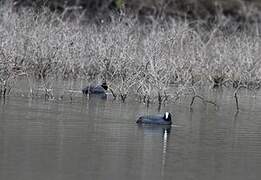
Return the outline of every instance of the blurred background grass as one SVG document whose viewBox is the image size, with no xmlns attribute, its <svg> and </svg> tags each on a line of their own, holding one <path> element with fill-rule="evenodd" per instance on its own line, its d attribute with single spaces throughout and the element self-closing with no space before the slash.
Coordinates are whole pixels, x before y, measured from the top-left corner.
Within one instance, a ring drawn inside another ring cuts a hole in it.
<svg viewBox="0 0 261 180">
<path fill-rule="evenodd" d="M 261 0 L 12 0 L 17 7 L 22 6 L 35 6 L 37 7 L 45 5 L 50 7 L 51 9 L 62 10 L 69 7 L 76 7 L 87 10 L 91 15 L 95 15 L 97 13 L 101 13 L 110 12 L 113 10 L 125 10 L 133 14 L 137 15 L 170 16 L 183 16 L 193 18 L 203 18 L 214 15 L 218 13 L 222 13 L 226 15 L 233 16 L 249 16 L 249 14 L 260 10 Z M 3 2 L 8 0 L 2 0 Z"/>
</svg>

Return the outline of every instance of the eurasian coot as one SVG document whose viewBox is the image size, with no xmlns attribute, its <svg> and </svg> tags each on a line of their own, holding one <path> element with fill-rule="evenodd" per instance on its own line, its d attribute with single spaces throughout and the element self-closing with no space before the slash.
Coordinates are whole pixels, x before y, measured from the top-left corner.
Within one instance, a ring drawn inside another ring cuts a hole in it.
<svg viewBox="0 0 261 180">
<path fill-rule="evenodd" d="M 171 125 L 172 123 L 171 114 L 169 112 L 165 112 L 164 115 L 151 115 L 143 116 L 139 117 L 139 118 L 136 122 L 136 123 L 143 124 L 152 124 L 167 125 Z"/>
<path fill-rule="evenodd" d="M 107 89 L 108 91 L 108 87 L 105 81 L 104 83 L 103 83 L 100 85 L 91 85 L 86 87 L 82 89 L 83 94 L 87 95 L 88 94 L 106 94 Z"/>
</svg>

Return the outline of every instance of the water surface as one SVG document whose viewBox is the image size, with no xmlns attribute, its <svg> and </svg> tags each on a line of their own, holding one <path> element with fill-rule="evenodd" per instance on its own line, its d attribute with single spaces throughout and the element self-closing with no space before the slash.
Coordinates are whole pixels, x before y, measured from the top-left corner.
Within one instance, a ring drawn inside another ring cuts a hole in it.
<svg viewBox="0 0 261 180">
<path fill-rule="evenodd" d="M 90 179 L 113 180 L 117 179 L 121 180 L 146 179 L 157 180 L 161 179 L 198 180 L 220 179 L 225 180 L 259 180 L 261 176 L 261 123 L 260 98 L 241 98 L 241 111 L 236 115 L 233 99 L 220 94 L 217 99 L 222 99 L 223 105 L 218 109 L 210 105 L 205 105 L 199 102 L 194 105 L 192 111 L 188 106 L 189 102 L 180 103 L 163 107 L 162 112 L 167 110 L 174 114 L 174 126 L 138 126 L 135 122 L 139 115 L 156 112 L 157 108 L 153 106 L 148 109 L 142 104 L 131 102 L 124 104 L 116 101 L 97 99 L 84 100 L 80 98 L 74 101 L 46 102 L 41 99 L 35 99 L 12 97 L 0 101 L 0 179 L 7 180 L 69 180 L 73 179 L 82 180 Z"/>
</svg>

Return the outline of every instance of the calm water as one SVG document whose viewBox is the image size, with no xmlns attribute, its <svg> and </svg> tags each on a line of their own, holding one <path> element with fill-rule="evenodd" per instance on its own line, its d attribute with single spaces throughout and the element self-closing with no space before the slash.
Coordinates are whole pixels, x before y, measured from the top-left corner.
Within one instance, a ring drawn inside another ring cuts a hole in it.
<svg viewBox="0 0 261 180">
<path fill-rule="evenodd" d="M 41 99 L 33 100 L 26 98 L 9 98 L 4 102 L 0 99 L 0 180 L 84 180 L 88 179 L 93 180 L 135 180 L 144 179 L 157 180 L 161 179 L 196 180 L 259 180 L 261 176 L 261 111 L 260 98 L 241 98 L 242 109 L 239 113 L 235 114 L 234 100 L 224 95 L 219 95 L 217 99 L 222 99 L 222 105 L 218 110 L 211 105 L 206 106 L 197 101 L 192 111 L 188 107 L 189 102 L 165 106 L 162 111 L 167 110 L 175 114 L 174 119 L 174 125 L 170 127 L 146 126 L 138 126 L 135 122 L 139 115 L 156 112 L 156 107 L 147 108 L 143 105 L 131 102 L 124 104 L 114 101 L 107 101 L 96 99 L 84 101 L 80 98 L 71 103 L 66 101 L 60 102 L 45 102 Z"/>
</svg>

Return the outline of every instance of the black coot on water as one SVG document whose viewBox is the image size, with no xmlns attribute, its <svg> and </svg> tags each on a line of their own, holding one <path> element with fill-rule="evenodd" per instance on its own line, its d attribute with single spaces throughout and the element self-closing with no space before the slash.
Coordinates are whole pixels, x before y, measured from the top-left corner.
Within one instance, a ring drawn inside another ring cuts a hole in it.
<svg viewBox="0 0 261 180">
<path fill-rule="evenodd" d="M 106 94 L 106 93 L 108 89 L 108 87 L 106 83 L 105 82 L 100 85 L 99 84 L 97 85 L 91 85 L 86 87 L 82 89 L 82 93 L 85 95 L 90 94 Z"/>
<path fill-rule="evenodd" d="M 167 112 L 166 112 L 162 115 L 151 115 L 143 116 L 139 117 L 139 118 L 136 122 L 136 123 L 141 124 L 151 124 L 166 125 L 170 125 L 172 124 L 171 113 Z"/>
</svg>

